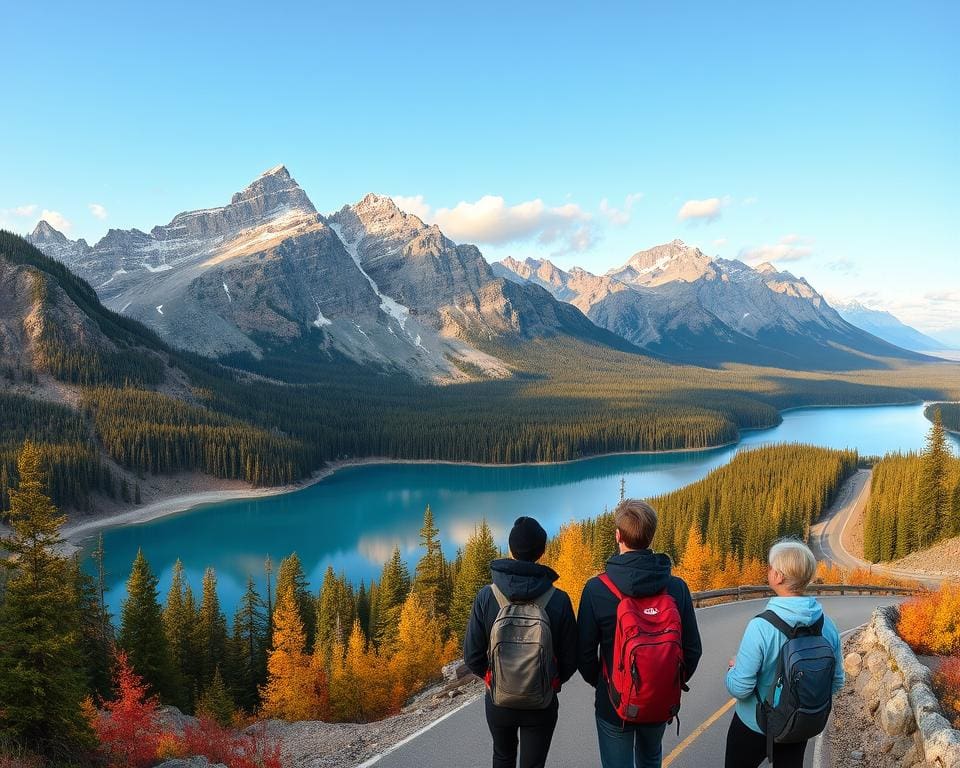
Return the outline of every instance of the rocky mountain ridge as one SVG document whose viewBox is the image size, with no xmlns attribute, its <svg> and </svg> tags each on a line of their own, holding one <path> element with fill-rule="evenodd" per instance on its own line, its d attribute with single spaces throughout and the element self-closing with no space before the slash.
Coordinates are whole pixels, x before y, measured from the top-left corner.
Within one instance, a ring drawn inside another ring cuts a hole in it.
<svg viewBox="0 0 960 768">
<path fill-rule="evenodd" d="M 390 198 L 371 194 L 328 217 L 321 216 L 283 165 L 265 172 L 224 206 L 182 213 L 148 232 L 111 229 L 97 244 L 70 240 L 44 222 L 26 239 L 91 283 L 106 306 L 145 323 L 171 344 L 208 356 L 257 359 L 280 348 L 313 349 L 319 356 L 337 354 L 430 381 L 509 376 L 509 369 L 482 346 L 559 334 L 623 346 L 623 341 L 597 328 L 579 312 L 535 286 L 518 285 L 496 276 L 475 246 L 452 243 L 439 229 L 399 210 Z"/>
<path fill-rule="evenodd" d="M 574 304 L 596 323 L 652 353 L 694 363 L 740 362 L 796 368 L 827 368 L 872 365 L 875 357 L 917 357 L 846 322 L 805 279 L 765 263 L 754 268 L 738 260 L 713 258 L 679 240 L 634 253 L 624 265 L 597 276 L 577 267 L 566 272 L 544 259 L 506 259 L 496 264 L 496 273 L 546 288 L 558 299 Z"/>
</svg>

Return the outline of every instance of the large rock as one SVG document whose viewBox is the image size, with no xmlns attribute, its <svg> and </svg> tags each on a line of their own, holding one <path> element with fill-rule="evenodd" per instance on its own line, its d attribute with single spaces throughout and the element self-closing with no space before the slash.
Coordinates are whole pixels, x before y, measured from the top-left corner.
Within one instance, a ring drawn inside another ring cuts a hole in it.
<svg viewBox="0 0 960 768">
<path fill-rule="evenodd" d="M 867 654 L 865 661 L 866 668 L 872 673 L 875 674 L 888 668 L 888 656 L 881 651 L 876 650 Z"/>
<path fill-rule="evenodd" d="M 886 733 L 891 736 L 901 736 L 910 734 L 916 727 L 908 696 L 901 688 L 882 706 L 880 717 L 881 726 Z"/>
<path fill-rule="evenodd" d="M 844 671 L 847 679 L 852 682 L 858 678 L 863 666 L 863 658 L 859 653 L 851 652 L 845 656 L 843 663 Z"/>
</svg>

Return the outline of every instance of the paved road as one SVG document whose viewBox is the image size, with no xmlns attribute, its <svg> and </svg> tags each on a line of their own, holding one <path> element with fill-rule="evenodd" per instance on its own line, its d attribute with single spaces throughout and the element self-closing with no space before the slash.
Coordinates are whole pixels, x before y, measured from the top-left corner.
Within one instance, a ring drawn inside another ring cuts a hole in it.
<svg viewBox="0 0 960 768">
<path fill-rule="evenodd" d="M 722 765 L 726 731 L 733 713 L 723 709 L 730 700 L 723 682 L 728 659 L 735 654 L 746 622 L 763 609 L 764 600 L 752 600 L 697 609 L 697 614 L 705 649 L 697 674 L 691 682 L 691 692 L 684 697 L 680 737 L 669 727 L 664 742 L 665 766 L 676 768 L 712 768 Z M 491 744 L 484 717 L 482 700 L 477 699 L 375 763 L 378 768 L 486 768 L 490 765 Z M 551 768 L 586 768 L 598 765 L 595 725 L 593 718 L 593 690 L 577 676 L 561 692 L 560 718 L 547 766 Z M 821 601 L 842 632 L 856 627 L 867 621 L 875 607 L 896 602 L 897 598 L 869 596 L 825 596 Z M 808 752 L 808 765 L 812 764 L 812 747 Z M 692 741 L 680 748 L 682 742 L 693 737 Z"/>
<path fill-rule="evenodd" d="M 864 514 L 870 494 L 872 471 L 860 469 L 843 486 L 833 504 L 820 521 L 811 527 L 809 540 L 812 549 L 818 560 L 837 563 L 840 567 L 851 570 L 861 568 L 896 578 L 912 579 L 933 587 L 950 576 L 925 575 L 921 577 L 909 571 L 898 570 L 866 561 L 850 552 L 847 528 L 852 521 Z"/>
</svg>

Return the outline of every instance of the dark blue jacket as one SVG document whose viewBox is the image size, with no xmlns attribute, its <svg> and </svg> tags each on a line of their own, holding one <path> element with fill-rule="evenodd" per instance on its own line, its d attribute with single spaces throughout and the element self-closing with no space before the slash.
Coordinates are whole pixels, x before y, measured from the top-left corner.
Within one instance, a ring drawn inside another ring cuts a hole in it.
<svg viewBox="0 0 960 768">
<path fill-rule="evenodd" d="M 542 564 L 510 559 L 497 559 L 491 564 L 492 580 L 510 601 L 531 601 L 546 592 L 559 577 L 555 571 Z M 577 639 L 576 620 L 569 596 L 557 588 L 545 608 L 550 624 L 560 684 L 566 682 L 577 670 Z M 488 667 L 487 655 L 491 630 L 500 608 L 489 585 L 482 588 L 475 599 L 465 637 L 464 660 L 468 668 L 479 677 L 484 678 Z"/>
<path fill-rule="evenodd" d="M 629 551 L 612 557 L 606 562 L 606 572 L 623 595 L 642 596 L 655 594 L 665 589 L 677 604 L 682 624 L 682 647 L 687 679 L 693 676 L 702 654 L 702 646 L 694 609 L 689 589 L 683 580 L 671 574 L 671 564 L 668 556 L 647 550 Z M 585 681 L 596 688 L 595 701 L 597 715 L 607 722 L 623 725 L 610 701 L 606 681 L 602 673 L 601 655 L 608 669 L 612 668 L 613 646 L 618 599 L 597 577 L 593 577 L 585 585 L 580 602 L 578 620 L 579 639 L 578 648 L 578 667 Z"/>
</svg>

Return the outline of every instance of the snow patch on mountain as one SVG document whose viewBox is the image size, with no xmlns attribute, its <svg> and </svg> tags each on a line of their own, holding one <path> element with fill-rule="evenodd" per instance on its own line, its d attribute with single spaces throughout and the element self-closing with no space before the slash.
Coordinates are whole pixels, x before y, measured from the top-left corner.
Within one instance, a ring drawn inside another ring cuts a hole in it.
<svg viewBox="0 0 960 768">
<path fill-rule="evenodd" d="M 337 236 L 361 273 L 366 279 L 374 292 L 381 301 L 380 308 L 384 313 L 396 320 L 402 330 L 406 332 L 405 326 L 410 314 L 410 309 L 382 293 L 376 283 L 363 268 L 357 248 L 359 241 L 348 241 L 342 231 L 341 225 L 335 224 L 329 224 L 330 228 Z"/>
</svg>

